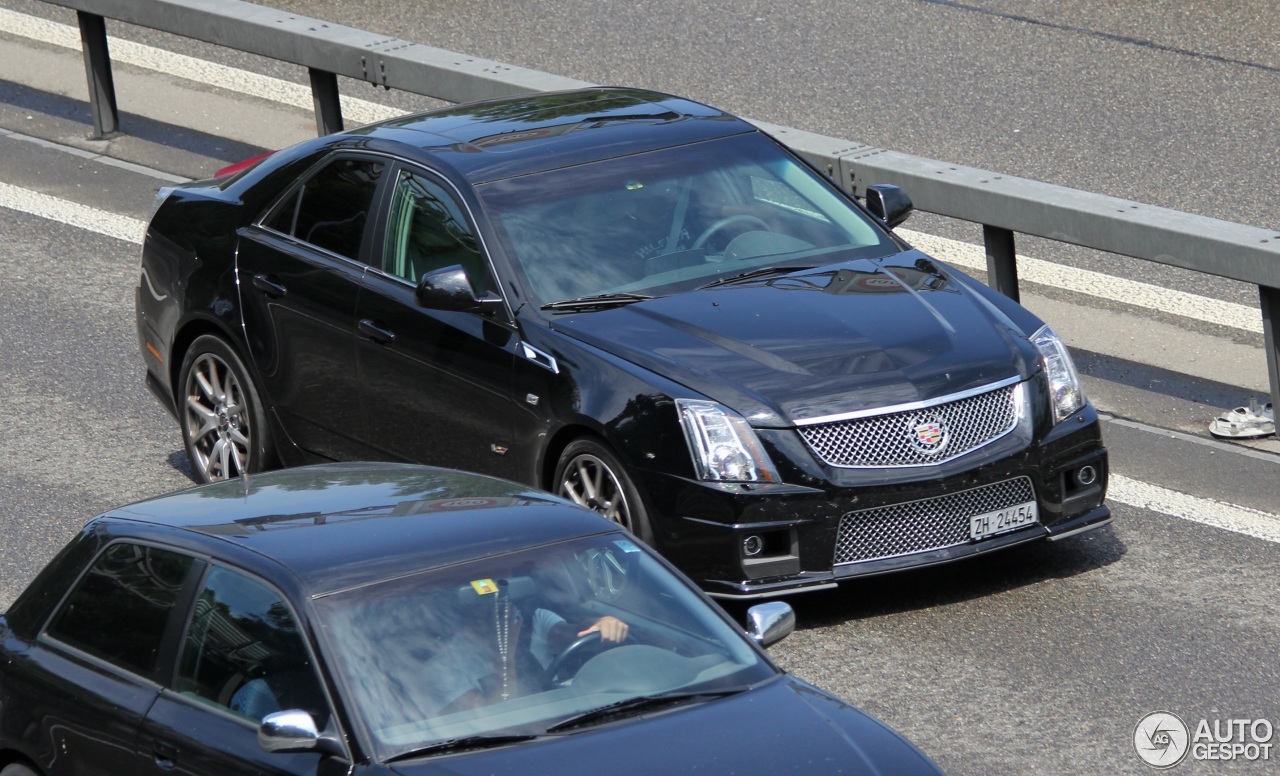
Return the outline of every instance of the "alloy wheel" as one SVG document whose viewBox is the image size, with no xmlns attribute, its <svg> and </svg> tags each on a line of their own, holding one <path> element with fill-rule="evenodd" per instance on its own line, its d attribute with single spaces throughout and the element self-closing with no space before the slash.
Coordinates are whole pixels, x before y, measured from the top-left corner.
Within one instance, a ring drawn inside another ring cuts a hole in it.
<svg viewBox="0 0 1280 776">
<path fill-rule="evenodd" d="M 184 423 L 195 465 L 205 481 L 213 481 L 231 479 L 239 476 L 246 470 L 253 431 L 243 389 L 234 372 L 224 360 L 211 353 L 202 353 L 194 362 L 188 374 L 185 395 Z"/>
<path fill-rule="evenodd" d="M 625 491 L 616 473 L 599 456 L 583 453 L 573 458 L 565 467 L 559 483 L 559 495 L 597 512 L 628 529 L 633 530 L 631 512 Z"/>
</svg>

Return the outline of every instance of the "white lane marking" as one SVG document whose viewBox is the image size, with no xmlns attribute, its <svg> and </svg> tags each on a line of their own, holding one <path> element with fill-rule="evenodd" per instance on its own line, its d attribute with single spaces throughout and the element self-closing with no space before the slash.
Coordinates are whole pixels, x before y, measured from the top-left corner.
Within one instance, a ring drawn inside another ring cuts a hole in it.
<svg viewBox="0 0 1280 776">
<path fill-rule="evenodd" d="M 142 220 L 112 213 L 88 206 L 0 182 L 0 206 L 65 224 L 135 244 L 141 244 L 146 225 Z"/>
<path fill-rule="evenodd" d="M 1024 281 L 1072 291 L 1126 304 L 1169 313 L 1210 323 L 1257 333 L 1263 332 L 1260 309 L 1148 284 L 1102 273 L 1069 267 L 1051 262 L 1019 255 L 1017 259 L 1019 278 Z M 917 248 L 946 262 L 984 273 L 987 268 L 984 247 L 901 228 L 898 233 Z"/>
<path fill-rule="evenodd" d="M 310 112 L 315 110 L 310 87 L 275 78 L 261 75 L 109 36 L 109 44 L 112 60 L 169 75 L 300 108 Z M 10 34 L 77 51 L 82 50 L 79 30 L 74 27 L 0 8 L 0 31 Z M 404 111 L 346 95 L 340 97 L 344 117 L 353 127 L 402 115 Z"/>
<path fill-rule="evenodd" d="M 1193 496 L 1159 486 L 1111 473 L 1109 480 L 1107 500 L 1125 504 L 1275 543 L 1280 543 L 1280 516 L 1250 508 Z"/>
</svg>

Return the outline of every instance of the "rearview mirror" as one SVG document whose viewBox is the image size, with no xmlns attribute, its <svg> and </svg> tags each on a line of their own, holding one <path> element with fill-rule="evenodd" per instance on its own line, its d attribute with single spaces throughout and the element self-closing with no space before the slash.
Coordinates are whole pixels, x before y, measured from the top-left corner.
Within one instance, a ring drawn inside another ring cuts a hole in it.
<svg viewBox="0 0 1280 776">
<path fill-rule="evenodd" d="M 416 300 L 420 306 L 428 309 L 463 312 L 473 312 L 488 315 L 495 315 L 503 309 L 502 299 L 491 291 L 477 297 L 468 279 L 465 271 L 461 265 L 453 265 L 427 273 L 420 278 L 416 290 Z"/>
<path fill-rule="evenodd" d="M 906 221 L 913 211 L 913 204 L 909 196 L 899 187 L 887 184 L 878 184 L 867 187 L 865 200 L 867 208 L 875 215 L 884 221 L 891 229 Z"/>
</svg>

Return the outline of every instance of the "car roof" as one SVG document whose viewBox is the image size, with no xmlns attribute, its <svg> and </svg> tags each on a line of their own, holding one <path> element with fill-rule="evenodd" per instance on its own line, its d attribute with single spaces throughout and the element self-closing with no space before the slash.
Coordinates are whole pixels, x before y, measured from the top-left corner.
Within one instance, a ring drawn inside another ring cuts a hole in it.
<svg viewBox="0 0 1280 776">
<path fill-rule="evenodd" d="M 347 463 L 309 466 L 251 475 L 247 482 L 239 479 L 192 488 L 115 509 L 99 517 L 99 521 L 134 521 L 183 532 L 212 556 L 233 561 L 248 551 L 287 567 L 308 595 L 319 595 L 413 572 L 577 537 L 619 530 L 615 524 L 595 513 L 564 500 L 509 481 L 449 469 L 405 464 Z"/>
<path fill-rule="evenodd" d="M 530 94 L 467 104 L 401 117 L 348 131 L 344 136 L 371 136 L 398 141 L 423 150 L 442 159 L 473 183 L 489 181 L 758 130 L 743 120 L 700 103 L 652 91 L 612 87 L 597 87 L 579 90 Z"/>
</svg>

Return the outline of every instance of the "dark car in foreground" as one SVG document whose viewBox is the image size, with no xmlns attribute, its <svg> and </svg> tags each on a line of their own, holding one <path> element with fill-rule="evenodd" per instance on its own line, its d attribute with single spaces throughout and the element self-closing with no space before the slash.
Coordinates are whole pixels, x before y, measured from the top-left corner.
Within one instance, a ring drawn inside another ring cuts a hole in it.
<svg viewBox="0 0 1280 776">
<path fill-rule="evenodd" d="M 730 774 L 940 774 L 928 758 L 891 729 L 838 699 L 777 669 L 760 649 L 790 633 L 795 620 L 788 605 L 773 601 L 748 610 L 748 635 L 691 583 L 614 522 L 542 491 L 485 476 L 415 465 L 351 463 L 300 467 L 204 486 L 115 509 L 90 521 L 0 618 L 0 772 L 7 776 L 314 774 Z M 571 622 L 558 646 L 552 637 Z"/>
<path fill-rule="evenodd" d="M 710 107 L 653 92 L 603 88 L 505 99 L 417 114 L 301 143 L 225 177 L 162 190 L 144 242 L 136 321 L 149 387 L 178 420 L 197 476 L 208 481 L 317 460 L 384 459 L 450 466 L 502 476 L 564 495 L 621 523 L 716 595 L 747 597 L 828 586 L 849 577 L 944 562 L 1027 541 L 1067 537 L 1106 523 L 1107 452 L 1063 341 L 1026 309 L 904 243 L 892 231 L 912 210 L 906 194 L 891 186 L 870 186 L 863 204 L 756 127 Z"/>
</svg>

